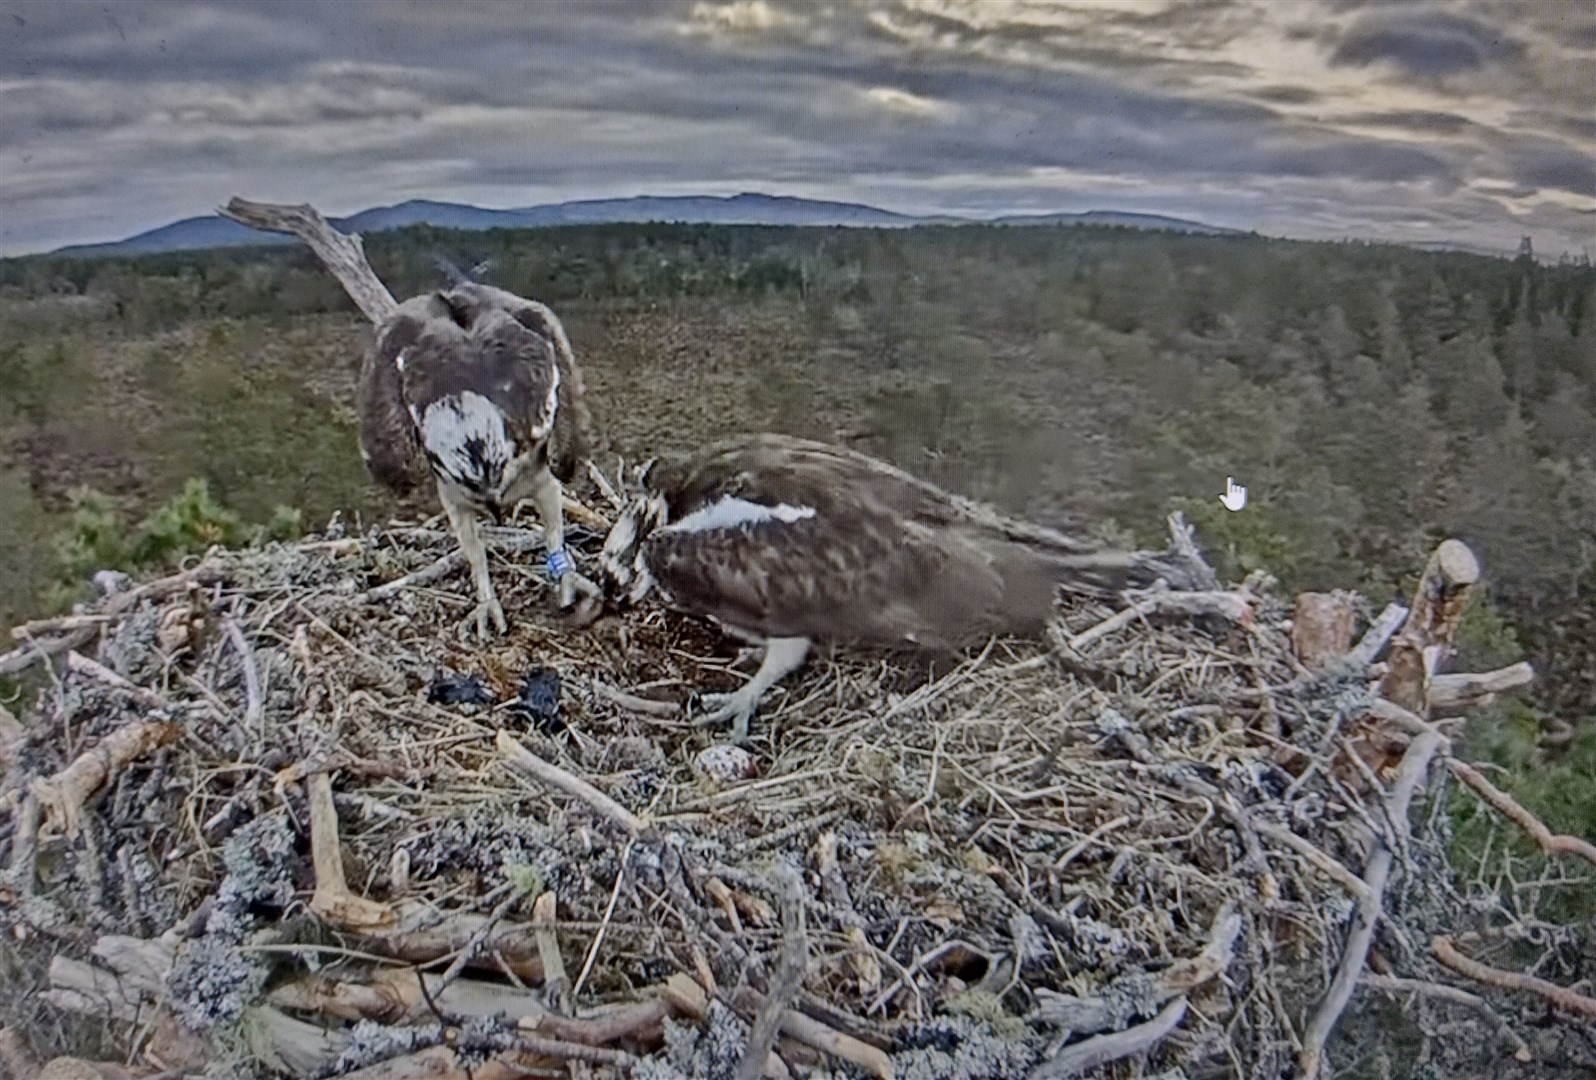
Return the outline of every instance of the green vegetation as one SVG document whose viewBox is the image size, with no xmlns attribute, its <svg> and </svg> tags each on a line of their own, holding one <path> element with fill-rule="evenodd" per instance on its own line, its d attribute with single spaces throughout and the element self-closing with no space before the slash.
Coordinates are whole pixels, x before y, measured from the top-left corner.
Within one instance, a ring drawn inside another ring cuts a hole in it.
<svg viewBox="0 0 1596 1080">
<path fill-rule="evenodd" d="M 1471 722 L 1469 750 L 1511 770 L 1498 781 L 1557 830 L 1593 834 L 1596 692 L 1596 273 L 1586 259 L 1550 265 L 1361 244 L 1319 244 L 1072 227 L 868 230 L 616 225 L 467 234 L 420 228 L 368 238 L 375 269 L 402 295 L 440 284 L 431 256 L 496 260 L 493 282 L 554 304 L 573 334 L 612 458 L 690 445 L 727 430 L 765 428 L 849 440 L 934 479 L 1037 519 L 1156 542 L 1167 510 L 1182 507 L 1227 573 L 1265 565 L 1289 588 L 1358 587 L 1377 602 L 1400 597 L 1438 538 L 1458 534 L 1483 555 L 1491 595 L 1471 619 L 1464 667 L 1531 659 L 1541 673 L 1529 703 L 1494 709 Z M 34 258 L 0 263 L 0 621 L 36 612 L 41 594 L 97 566 L 161 560 L 295 506 L 307 522 L 394 510 L 363 478 L 352 431 L 352 380 L 368 331 L 336 285 L 297 247 L 107 260 Z M 96 500 L 69 497 L 84 484 L 106 493 L 143 523 L 109 527 Z M 1485 811 L 1460 820 L 1459 851 L 1480 852 L 1492 823 Z M 1249 509 L 1230 515 L 1216 500 L 1228 474 L 1249 487 Z M 1539 749 L 1537 732 L 1554 717 L 1577 731 L 1562 749 Z M 1495 851 L 1520 841 L 1500 831 Z"/>
</svg>

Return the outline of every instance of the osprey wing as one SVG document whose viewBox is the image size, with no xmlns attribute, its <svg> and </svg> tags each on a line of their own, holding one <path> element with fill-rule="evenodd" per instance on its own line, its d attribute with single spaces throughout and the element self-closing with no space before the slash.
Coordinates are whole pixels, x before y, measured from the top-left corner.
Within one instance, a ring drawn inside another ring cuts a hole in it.
<svg viewBox="0 0 1596 1080">
<path fill-rule="evenodd" d="M 418 434 L 406 400 L 405 364 L 423 336 L 429 324 L 440 316 L 436 301 L 430 297 L 419 297 L 406 301 L 378 327 L 374 343 L 364 357 L 356 388 L 356 404 L 361 455 L 371 478 L 399 494 L 406 494 L 425 478 L 426 471 L 421 458 Z"/>
<path fill-rule="evenodd" d="M 734 450 L 724 447 L 650 477 L 649 485 L 669 502 L 671 523 L 649 534 L 643 553 L 648 572 L 674 605 L 748 632 L 892 646 L 907 643 L 936 647 L 953 646 L 984 625 L 1001 605 L 1003 574 L 988 553 L 955 530 L 934 528 L 897 511 L 904 494 L 894 478 L 854 469 L 853 462 L 827 466 L 828 457 L 790 453 L 779 441 L 755 446 L 745 439 Z"/>
</svg>

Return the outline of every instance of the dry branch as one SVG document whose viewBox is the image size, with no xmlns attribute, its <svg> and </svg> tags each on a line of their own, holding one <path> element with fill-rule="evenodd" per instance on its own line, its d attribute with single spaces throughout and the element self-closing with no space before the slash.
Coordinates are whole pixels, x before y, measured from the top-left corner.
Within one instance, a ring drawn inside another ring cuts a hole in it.
<svg viewBox="0 0 1596 1080">
<path fill-rule="evenodd" d="M 31 789 L 45 811 L 44 830 L 62 829 L 71 840 L 79 836 L 83 807 L 122 768 L 141 757 L 177 740 L 183 732 L 180 725 L 164 721 L 141 721 L 119 728 L 56 774 L 33 782 Z"/>
<path fill-rule="evenodd" d="M 869 1075 L 882 1080 L 892 1080 L 896 1072 L 889 1055 L 881 1049 L 792 1008 L 781 1010 L 778 1020 L 780 1033 L 811 1049 L 854 1065 Z M 744 987 L 735 994 L 734 1001 L 739 1010 L 755 1016 L 768 1004 L 769 999 L 750 988 Z"/>
<path fill-rule="evenodd" d="M 372 270 L 365 256 L 360 235 L 338 232 L 313 206 L 259 203 L 234 196 L 218 213 L 242 224 L 260 230 L 294 235 L 307 245 L 330 273 L 335 277 L 370 322 L 379 324 L 397 309 L 398 303 Z"/>
<path fill-rule="evenodd" d="M 1145 1002 L 1155 1007 L 1184 994 L 1222 974 L 1233 960 L 1235 944 L 1242 928 L 1243 920 L 1233 904 L 1226 903 L 1216 915 L 1203 951 L 1195 957 L 1179 961 L 1161 974 L 1157 984 L 1146 992 Z M 1052 1025 L 1076 1034 L 1096 1034 L 1121 1022 L 1122 1006 L 1110 1000 L 1108 995 L 1080 997 L 1040 988 L 1036 991 L 1038 1005 L 1031 1014 L 1030 1020 Z"/>
<path fill-rule="evenodd" d="M 1360 984 L 1391 995 L 1419 995 L 1462 1005 L 1485 1015 L 1497 1029 L 1504 1040 L 1512 1046 L 1514 1058 L 1523 1064 L 1533 1061 L 1533 1055 L 1524 1040 L 1479 996 L 1451 986 L 1414 979 L 1366 973 L 1360 977 Z"/>
<path fill-rule="evenodd" d="M 1401 604 L 1391 603 L 1386 606 L 1366 631 L 1357 644 L 1348 654 L 1348 661 L 1359 667 L 1366 667 L 1372 664 L 1408 616 L 1409 609 Z"/>
<path fill-rule="evenodd" d="M 1433 677 L 1430 686 L 1430 706 L 1433 716 L 1451 716 L 1491 704 L 1497 694 L 1528 685 L 1534 678 L 1534 669 L 1526 661 L 1490 672 L 1473 674 L 1441 674 Z"/>
<path fill-rule="evenodd" d="M 512 766 L 543 783 L 584 802 L 634 837 L 641 835 L 646 828 L 642 821 L 608 796 L 578 777 L 538 757 L 519 743 L 509 731 L 500 728 L 496 736 L 496 746 Z"/>
<path fill-rule="evenodd" d="M 1474 767 L 1455 759 L 1448 759 L 1447 764 L 1450 771 L 1494 809 L 1522 828 L 1544 853 L 1551 855 L 1571 855 L 1586 860 L 1596 867 L 1596 846 L 1584 839 L 1566 834 L 1554 834 L 1547 826 L 1510 796 L 1496 787 Z"/>
<path fill-rule="evenodd" d="M 1303 1080 L 1312 1080 L 1320 1075 L 1326 1042 L 1350 999 L 1366 962 L 1374 931 L 1381 916 L 1384 893 L 1394 856 L 1390 842 L 1383 839 L 1370 857 L 1363 879 L 1368 891 L 1356 904 L 1346 945 L 1328 994 L 1304 1033 L 1298 1068 Z M 1386 813 L 1393 827 L 1405 835 L 1412 800 L 1442 742 L 1442 737 L 1432 732 L 1419 735 L 1410 745 L 1401 762 L 1397 776 L 1386 798 Z"/>
<path fill-rule="evenodd" d="M 556 930 L 557 897 L 553 891 L 545 891 L 534 902 L 532 922 L 538 952 L 544 972 L 544 993 L 547 1004 L 563 1015 L 569 1015 L 571 1007 L 571 987 L 559 948 Z"/>
<path fill-rule="evenodd" d="M 802 985 L 808 961 L 808 944 L 805 927 L 805 905 L 802 881 L 796 871 L 784 865 L 777 870 L 775 876 L 781 899 L 783 935 L 780 956 L 763 1002 L 756 1013 L 746 1050 L 737 1073 L 738 1080 L 758 1080 L 778 1034 L 782 1013 Z"/>
<path fill-rule="evenodd" d="M 1501 989 L 1532 993 L 1540 996 L 1556 1009 L 1596 1022 L 1596 999 L 1530 975 L 1498 969 L 1465 956 L 1457 950 L 1450 936 L 1438 935 L 1431 940 L 1431 948 L 1438 961 L 1455 972 L 1480 983 Z"/>
<path fill-rule="evenodd" d="M 1097 1035 L 1067 1047 L 1057 1055 L 1033 1069 L 1029 1080 L 1065 1080 L 1114 1061 L 1151 1049 L 1171 1033 L 1184 1017 L 1188 1007 L 1187 998 L 1179 997 L 1165 1006 L 1152 1020 L 1111 1034 Z"/>
<path fill-rule="evenodd" d="M 1159 591 L 1139 598 L 1128 607 L 1080 633 L 1065 638 L 1057 628 L 1050 628 L 1057 643 L 1062 645 L 1066 652 L 1078 652 L 1097 640 L 1131 625 L 1140 619 L 1153 614 L 1174 614 L 1190 616 L 1215 616 L 1243 625 L 1251 621 L 1253 597 L 1245 593 L 1224 591 L 1190 592 L 1165 592 Z"/>
<path fill-rule="evenodd" d="M 1297 595 L 1292 620 L 1292 646 L 1298 658 L 1309 671 L 1322 672 L 1341 659 L 1351 648 L 1355 622 L 1353 594 L 1338 590 L 1330 593 L 1306 592 Z"/>
<path fill-rule="evenodd" d="M 1380 695 L 1422 717 L 1428 713 L 1429 684 L 1434 665 L 1426 660 L 1427 650 L 1438 649 L 1442 655 L 1449 649 L 1457 626 L 1467 605 L 1471 587 L 1479 580 L 1480 566 L 1473 552 L 1461 541 L 1450 539 L 1440 544 L 1427 564 L 1416 589 L 1410 613 L 1402 629 L 1392 642 L 1387 671 L 1380 684 Z"/>
<path fill-rule="evenodd" d="M 306 781 L 311 827 L 312 852 L 316 878 L 316 885 L 309 907 L 317 915 L 342 928 L 357 932 L 381 931 L 393 927 L 397 920 L 393 908 L 353 894 L 347 887 L 339 845 L 338 824 L 329 774 L 315 771 Z"/>
</svg>

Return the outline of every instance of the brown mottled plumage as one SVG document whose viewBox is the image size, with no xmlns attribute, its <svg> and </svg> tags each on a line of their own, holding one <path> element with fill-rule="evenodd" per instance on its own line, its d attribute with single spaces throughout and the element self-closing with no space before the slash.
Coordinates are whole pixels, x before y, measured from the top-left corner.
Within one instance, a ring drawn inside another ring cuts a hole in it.
<svg viewBox="0 0 1596 1080">
<path fill-rule="evenodd" d="M 587 451 L 590 422 L 584 400 L 581 373 L 559 320 L 543 305 L 490 286 L 464 281 L 447 290 L 408 299 L 377 328 L 376 340 L 363 365 L 357 396 L 362 454 L 372 478 L 400 493 L 410 492 L 429 470 L 476 579 L 480 603 L 467 621 L 485 635 L 490 620 L 501 632 L 506 624 L 493 591 L 476 526 L 481 515 L 498 519 L 522 499 L 532 499 L 542 519 L 563 606 L 570 603 L 578 586 L 595 587 L 565 567 L 560 481 L 569 481 Z"/>
<path fill-rule="evenodd" d="M 759 674 L 716 717 L 735 720 L 741 737 L 758 696 L 801 662 L 811 642 L 951 650 L 992 634 L 1032 635 L 1044 629 L 1059 587 L 1107 595 L 1163 576 L 1183 585 L 1180 564 L 1151 554 L 1105 552 L 1064 534 L 1015 520 L 851 449 L 784 436 L 755 435 L 720 441 L 695 454 L 654 463 L 643 479 L 644 492 L 613 527 L 599 565 L 606 594 L 622 603 L 637 601 L 653 588 L 678 609 L 713 619 L 735 632 L 774 643 Z"/>
</svg>

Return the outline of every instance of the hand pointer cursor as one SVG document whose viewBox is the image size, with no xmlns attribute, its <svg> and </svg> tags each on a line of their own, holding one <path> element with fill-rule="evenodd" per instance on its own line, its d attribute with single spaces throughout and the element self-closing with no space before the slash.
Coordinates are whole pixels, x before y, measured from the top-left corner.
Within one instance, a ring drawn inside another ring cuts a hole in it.
<svg viewBox="0 0 1596 1080">
<path fill-rule="evenodd" d="M 1223 505 L 1232 512 L 1239 511 L 1245 506 L 1247 499 L 1247 490 L 1245 486 L 1238 486 L 1234 481 L 1233 477 L 1227 477 L 1227 484 L 1226 493 L 1219 497 Z"/>
</svg>

